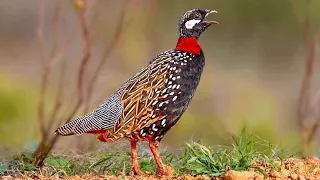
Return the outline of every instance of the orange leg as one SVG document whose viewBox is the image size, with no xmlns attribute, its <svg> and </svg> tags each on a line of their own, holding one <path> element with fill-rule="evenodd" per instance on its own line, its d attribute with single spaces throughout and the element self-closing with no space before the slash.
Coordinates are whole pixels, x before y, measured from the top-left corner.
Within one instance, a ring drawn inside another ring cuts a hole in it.
<svg viewBox="0 0 320 180">
<path fill-rule="evenodd" d="M 169 174 L 168 170 L 167 169 L 164 165 L 162 161 L 161 160 L 160 156 L 158 152 L 158 146 L 159 142 L 157 141 L 149 141 L 149 146 L 151 151 L 154 156 L 156 162 L 159 170 L 161 174 L 168 176 Z"/>
<path fill-rule="evenodd" d="M 132 140 L 131 142 L 131 146 L 132 160 L 132 168 L 135 175 L 137 175 L 141 174 L 141 170 L 140 170 L 138 162 L 138 158 L 136 149 L 136 145 L 137 141 Z"/>
</svg>

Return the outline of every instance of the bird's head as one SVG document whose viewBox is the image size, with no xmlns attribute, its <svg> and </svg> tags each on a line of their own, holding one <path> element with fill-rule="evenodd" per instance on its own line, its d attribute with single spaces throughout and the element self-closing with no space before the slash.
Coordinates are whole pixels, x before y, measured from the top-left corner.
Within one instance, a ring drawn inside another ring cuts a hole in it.
<svg viewBox="0 0 320 180">
<path fill-rule="evenodd" d="M 211 24 L 218 24 L 218 22 L 214 21 L 206 21 L 205 19 L 209 14 L 213 13 L 217 13 L 218 12 L 214 10 L 202 9 L 193 9 L 188 11 L 182 16 L 182 17 L 179 22 L 179 33 L 180 37 L 194 37 L 197 39 L 200 37 L 201 33 L 205 31 Z"/>
</svg>

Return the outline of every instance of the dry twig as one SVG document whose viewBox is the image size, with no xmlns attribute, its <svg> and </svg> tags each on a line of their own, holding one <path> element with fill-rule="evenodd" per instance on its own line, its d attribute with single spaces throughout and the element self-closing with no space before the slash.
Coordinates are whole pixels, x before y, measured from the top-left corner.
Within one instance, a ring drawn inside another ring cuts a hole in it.
<svg viewBox="0 0 320 180">
<path fill-rule="evenodd" d="M 42 60 L 43 71 L 42 75 L 41 84 L 40 94 L 38 106 L 38 121 L 41 134 L 43 140 L 45 135 L 46 134 L 44 122 L 44 116 L 45 102 L 46 84 L 48 79 L 49 73 L 49 66 L 48 61 L 46 56 L 44 40 L 43 33 L 44 24 L 45 12 L 45 1 L 43 0 L 39 0 L 38 7 L 39 10 L 38 15 L 39 16 L 38 23 L 38 27 L 37 31 L 40 51 L 41 60 Z"/>
<path fill-rule="evenodd" d="M 88 84 L 87 99 L 85 103 L 85 109 L 84 107 L 85 114 L 88 110 L 89 105 L 92 95 L 96 80 L 104 65 L 106 61 L 111 54 L 114 49 L 118 43 L 120 38 L 123 31 L 123 27 L 125 16 L 127 10 L 128 4 L 126 0 L 123 5 L 119 20 L 116 27 L 116 31 L 112 39 L 107 46 L 101 59 L 99 64 L 98 64 L 97 68 L 94 72 L 92 77 Z"/>
<path fill-rule="evenodd" d="M 310 133 L 308 131 L 309 128 L 306 126 L 305 119 L 307 115 L 306 113 L 308 112 L 310 103 L 310 89 L 311 87 L 315 61 L 316 49 L 317 37 L 319 33 L 320 29 L 314 35 L 310 31 L 311 27 L 310 20 L 310 14 L 311 0 L 306 0 L 307 9 L 305 15 L 303 22 L 300 23 L 302 32 L 302 36 L 305 43 L 305 51 L 306 55 L 305 62 L 306 66 L 305 67 L 305 73 L 302 82 L 299 98 L 297 116 L 298 124 L 300 129 L 300 133 L 303 151 L 305 151 L 307 147 L 310 143 L 312 139 L 317 128 L 313 126 Z M 297 20 L 299 21 L 298 14 L 295 9 L 297 7 L 296 2 L 293 0 L 291 1 L 293 10 L 295 12 Z"/>
<path fill-rule="evenodd" d="M 42 166 L 45 159 L 60 136 L 49 136 L 49 132 L 51 132 L 52 125 L 57 118 L 61 108 L 64 103 L 63 98 L 64 87 L 66 79 L 66 62 L 64 58 L 68 48 L 67 48 L 74 36 L 74 32 L 68 37 L 62 39 L 67 39 L 60 46 L 59 40 L 59 34 L 60 20 L 64 17 L 60 15 L 62 0 L 59 1 L 54 12 L 54 16 L 52 20 L 52 48 L 50 52 L 50 57 L 47 57 L 46 53 L 43 33 L 44 33 L 45 0 L 39 0 L 39 25 L 37 30 L 40 52 L 43 65 L 43 72 L 41 82 L 40 98 L 39 102 L 38 111 L 39 126 L 42 134 L 42 140 L 36 151 L 34 152 L 33 157 L 36 158 L 35 166 Z M 124 13 L 126 5 L 124 5 L 123 10 L 121 14 L 120 21 L 117 26 L 116 32 L 104 54 L 93 76 L 89 82 L 90 86 L 84 86 L 84 80 L 87 75 L 86 71 L 91 55 L 91 45 L 88 22 L 88 0 L 80 0 L 75 3 L 76 12 L 79 16 L 82 34 L 82 39 L 84 44 L 83 49 L 83 53 L 80 59 L 80 63 L 77 76 L 76 85 L 77 89 L 76 96 L 76 102 L 70 111 L 66 113 L 66 115 L 60 118 L 59 122 L 64 121 L 64 123 L 70 121 L 79 109 L 85 102 L 85 95 L 90 97 L 93 90 L 95 80 L 101 70 L 101 68 L 112 51 L 117 44 L 122 32 L 122 26 L 125 15 Z M 50 121 L 45 127 L 45 98 L 50 74 L 55 63 L 58 62 L 61 64 L 60 71 L 60 75 L 54 105 L 51 113 L 48 119 Z"/>
</svg>

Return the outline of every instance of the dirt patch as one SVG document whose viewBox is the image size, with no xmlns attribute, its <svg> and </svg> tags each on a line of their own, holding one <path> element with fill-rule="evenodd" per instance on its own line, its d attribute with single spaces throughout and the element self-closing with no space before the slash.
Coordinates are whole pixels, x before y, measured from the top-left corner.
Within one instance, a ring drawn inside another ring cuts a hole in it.
<svg viewBox="0 0 320 180">
<path fill-rule="evenodd" d="M 139 176 L 114 176 L 104 175 L 94 176 L 90 174 L 86 174 L 81 176 L 73 176 L 57 177 L 59 176 L 45 177 L 38 173 L 32 173 L 27 176 L 19 176 L 15 177 L 11 176 L 4 176 L 0 179 L 61 179 L 70 180 L 91 179 L 102 180 L 106 179 L 110 180 L 127 179 L 152 180 L 164 179 L 183 180 L 204 180 L 208 179 L 223 180 L 249 180 L 247 179 L 258 180 L 268 179 L 277 180 L 287 179 L 298 180 L 320 180 L 320 163 L 319 159 L 314 158 L 302 159 L 289 158 L 283 162 L 275 162 L 278 166 L 273 168 L 267 163 L 260 163 L 254 164 L 255 168 L 252 168 L 246 171 L 238 171 L 228 170 L 225 174 L 218 177 L 212 178 L 207 177 L 202 175 L 195 176 L 195 177 L 191 175 L 175 176 L 166 177 L 148 174 L 146 174 Z M 265 175 L 258 171 L 264 170 Z"/>
</svg>

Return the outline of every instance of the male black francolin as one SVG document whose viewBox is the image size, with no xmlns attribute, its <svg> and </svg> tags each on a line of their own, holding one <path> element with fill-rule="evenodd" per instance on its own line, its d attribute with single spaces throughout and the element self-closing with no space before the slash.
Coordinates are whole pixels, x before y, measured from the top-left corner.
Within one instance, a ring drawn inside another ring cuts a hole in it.
<svg viewBox="0 0 320 180">
<path fill-rule="evenodd" d="M 198 42 L 200 35 L 212 24 L 217 24 L 217 21 L 206 21 L 205 18 L 212 13 L 217 13 L 213 10 L 201 9 L 193 9 L 186 12 L 179 21 L 179 38 L 175 48 L 159 54 L 126 82 L 113 94 L 109 97 L 95 110 L 85 115 L 67 123 L 56 130 L 56 134 L 64 136 L 69 135 L 89 133 L 97 134 L 97 139 L 104 142 L 111 142 L 123 137 L 128 139 L 131 143 L 132 161 L 132 166 L 134 174 L 141 174 L 138 164 L 138 158 L 136 148 L 137 141 L 148 141 L 150 149 L 153 154 L 161 174 L 165 175 L 169 174 L 167 167 L 163 165 L 158 152 L 158 147 L 159 143 L 168 130 L 177 122 L 186 109 L 192 98 L 198 85 L 205 63 L 205 59 L 204 54 Z"/>
</svg>

